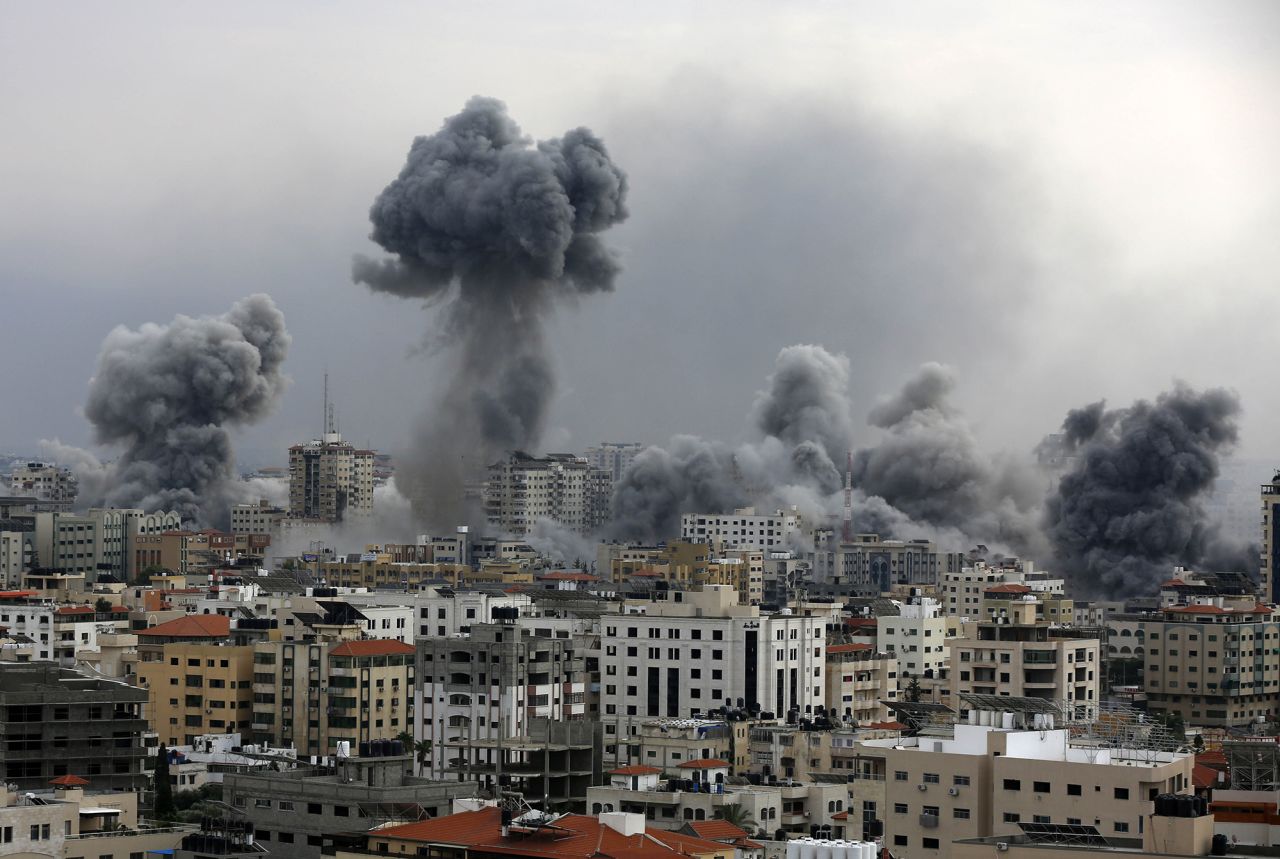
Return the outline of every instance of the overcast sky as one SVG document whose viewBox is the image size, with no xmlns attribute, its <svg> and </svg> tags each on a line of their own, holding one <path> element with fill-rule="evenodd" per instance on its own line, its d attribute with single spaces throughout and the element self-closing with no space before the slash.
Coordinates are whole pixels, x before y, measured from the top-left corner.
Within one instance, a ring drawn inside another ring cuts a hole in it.
<svg viewBox="0 0 1280 859">
<path fill-rule="evenodd" d="M 320 430 L 322 373 L 327 368 L 343 434 L 382 449 L 399 450 L 436 389 L 431 356 L 419 350 L 431 312 L 350 283 L 351 255 L 377 251 L 368 240 L 368 205 L 400 168 L 414 135 L 433 132 L 474 93 L 501 97 L 528 134 L 542 139 L 583 124 L 599 133 L 631 178 L 631 220 L 606 234 L 625 259 L 617 290 L 563 310 L 550 326 L 560 379 L 547 447 L 576 450 L 602 439 L 658 442 L 679 431 L 735 440 L 780 347 L 812 341 L 851 357 L 855 401 L 869 406 L 930 359 L 957 367 L 960 400 L 990 448 L 1029 448 L 1072 407 L 1104 396 L 1116 405 L 1156 394 L 1176 379 L 1237 389 L 1245 406 L 1242 456 L 1273 458 L 1280 394 L 1275 378 L 1280 247 L 1280 5 L 1272 3 L 735 3 L 221 3 L 3 4 L 0 8 L 0 320 L 0 452 L 34 453 L 42 436 L 83 444 L 90 436 L 80 412 L 101 340 L 113 326 L 225 311 L 237 297 L 264 290 L 276 299 L 294 336 L 290 389 L 275 416 L 237 436 L 247 466 L 283 460 L 285 447 Z"/>
</svg>

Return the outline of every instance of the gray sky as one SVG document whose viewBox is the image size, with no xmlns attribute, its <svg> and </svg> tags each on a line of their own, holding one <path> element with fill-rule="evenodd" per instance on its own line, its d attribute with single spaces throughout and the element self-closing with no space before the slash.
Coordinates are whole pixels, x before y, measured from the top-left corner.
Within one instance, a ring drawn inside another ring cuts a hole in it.
<svg viewBox="0 0 1280 859">
<path fill-rule="evenodd" d="M 601 439 L 660 441 L 682 430 L 734 440 L 781 346 L 812 341 L 850 356 L 855 400 L 869 407 L 930 359 L 957 367 L 957 395 L 987 446 L 1029 448 L 1072 407 L 1104 396 L 1117 406 L 1164 389 L 1173 378 L 1239 390 L 1245 407 L 1242 455 L 1270 456 L 1280 397 L 1272 378 L 1280 245 L 1280 57 L 1280 7 L 1269 3 L 1020 3 L 549 3 L 3 4 L 0 8 L 0 282 L 3 286 L 0 452 L 35 452 L 37 438 L 89 441 L 80 411 L 101 341 L 112 326 L 223 311 L 240 296 L 267 290 L 283 310 L 295 341 L 286 369 L 294 381 L 276 415 L 237 437 L 246 465 L 282 459 L 284 447 L 319 430 L 321 375 L 327 366 L 344 434 L 395 451 L 437 391 L 430 357 L 418 351 L 430 313 L 349 283 L 351 254 L 370 253 L 368 205 L 400 168 L 414 134 L 433 132 L 474 93 L 500 97 L 528 134 L 541 139 L 584 124 L 602 136 L 631 179 L 631 219 L 605 236 L 626 259 L 617 290 L 561 312 L 551 326 L 560 379 L 548 447 L 581 448 Z"/>
</svg>

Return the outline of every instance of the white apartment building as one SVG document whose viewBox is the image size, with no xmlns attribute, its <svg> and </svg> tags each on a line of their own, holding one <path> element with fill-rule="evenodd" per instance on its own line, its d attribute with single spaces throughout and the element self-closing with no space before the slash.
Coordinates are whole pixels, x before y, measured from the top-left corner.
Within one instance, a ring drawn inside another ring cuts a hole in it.
<svg viewBox="0 0 1280 859">
<path fill-rule="evenodd" d="M 31 537 L 30 533 L 18 531 L 0 531 L 0 585 L 7 589 L 17 589 L 21 584 L 22 576 L 29 566 L 33 552 Z"/>
<path fill-rule="evenodd" d="M 14 469 L 10 478 L 10 490 L 17 496 L 33 497 L 41 501 L 64 505 L 68 510 L 78 495 L 78 481 L 71 471 L 51 463 L 37 462 L 28 462 Z"/>
<path fill-rule="evenodd" d="M 25 636 L 33 641 L 32 660 L 53 660 L 54 618 L 57 608 L 52 600 L 24 596 L 7 596 L 0 601 L 0 627 L 7 628 L 9 637 Z"/>
<path fill-rule="evenodd" d="M 489 528 L 519 536 L 528 535 L 542 518 L 581 534 L 593 533 L 608 520 L 611 484 L 608 474 L 593 467 L 584 459 L 567 454 L 549 454 L 538 458 L 516 450 L 506 458 L 490 466 L 489 477 L 484 490 L 484 506 Z"/>
<path fill-rule="evenodd" d="M 667 599 L 626 601 L 622 613 L 601 617 L 601 720 L 604 724 L 606 752 L 612 756 L 615 738 L 634 734 L 639 724 L 655 717 L 686 718 L 726 706 L 756 706 L 781 718 L 792 709 L 806 714 L 825 706 L 826 624 L 838 607 L 828 604 L 805 604 L 766 615 L 756 606 L 738 604 L 736 590 L 727 586 L 708 586 L 698 592 L 671 592 Z"/>
<path fill-rule="evenodd" d="M 948 665 L 949 651 L 947 635 L 948 621 L 937 600 L 921 597 L 918 603 L 900 605 L 900 615 L 884 615 L 877 618 L 877 646 L 879 650 L 896 656 L 900 678 L 908 674 L 916 678 L 937 676 Z"/>
<path fill-rule="evenodd" d="M 276 530 L 280 522 L 289 512 L 285 509 L 271 504 L 264 498 L 255 503 L 245 503 L 232 505 L 230 509 L 230 529 L 232 534 L 261 534 L 270 535 Z"/>
<path fill-rule="evenodd" d="M 875 534 L 856 534 L 851 541 L 840 540 L 837 535 L 824 530 L 815 541 L 813 576 L 814 583 L 826 585 L 840 593 L 857 596 L 875 596 L 889 591 L 898 586 L 936 586 L 947 572 L 960 570 L 964 562 L 964 553 L 939 551 L 935 543 L 924 539 L 900 540 L 887 539 Z"/>
<path fill-rule="evenodd" d="M 738 509 L 729 514 L 708 514 L 702 513 L 684 514 L 681 518 L 681 539 L 688 542 L 709 544 L 718 551 L 734 549 L 753 549 L 764 550 L 787 548 L 802 534 L 803 520 L 795 507 L 788 511 L 781 510 L 759 515 L 753 507 Z"/>
</svg>

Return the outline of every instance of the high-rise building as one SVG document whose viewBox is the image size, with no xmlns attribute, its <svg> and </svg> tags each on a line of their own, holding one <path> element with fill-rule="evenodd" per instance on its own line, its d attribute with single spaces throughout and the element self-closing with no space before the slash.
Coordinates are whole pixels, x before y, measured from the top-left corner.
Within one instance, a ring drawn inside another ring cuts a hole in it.
<svg viewBox="0 0 1280 859">
<path fill-rule="evenodd" d="M 620 479 L 636 456 L 646 447 L 639 443 L 626 443 L 604 442 L 598 445 L 588 448 L 584 455 L 584 459 L 593 467 L 609 474 L 611 482 L 615 483 Z"/>
<path fill-rule="evenodd" d="M 484 507 L 489 526 L 494 529 L 517 535 L 529 534 L 540 519 L 550 520 L 570 530 L 583 534 L 593 533 L 608 520 L 611 483 L 606 473 L 593 467 L 584 459 L 568 454 L 551 454 L 538 457 L 514 450 L 508 457 L 490 466 L 484 493 Z"/>
<path fill-rule="evenodd" d="M 1260 489 L 1262 521 L 1262 539 L 1261 562 L 1259 579 L 1260 593 L 1263 601 L 1270 604 L 1280 603 L 1280 531 L 1280 520 L 1278 516 L 1280 505 L 1280 472 L 1277 472 L 1270 483 L 1262 484 Z"/>
<path fill-rule="evenodd" d="M 347 518 L 371 516 L 373 511 L 373 482 L 375 451 L 360 450 L 343 440 L 338 432 L 326 432 L 322 439 L 291 446 L 289 462 L 289 517 L 337 522 Z"/>
</svg>

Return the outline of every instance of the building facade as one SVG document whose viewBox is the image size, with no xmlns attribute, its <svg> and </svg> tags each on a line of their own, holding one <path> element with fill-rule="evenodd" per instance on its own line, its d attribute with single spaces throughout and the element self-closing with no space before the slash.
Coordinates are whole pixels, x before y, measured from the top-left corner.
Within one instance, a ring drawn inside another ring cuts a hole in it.
<svg viewBox="0 0 1280 859">
<path fill-rule="evenodd" d="M 702 513 L 684 514 L 681 518 L 681 539 L 687 542 L 708 544 L 718 551 L 737 549 L 753 549 L 760 550 L 783 549 L 793 544 L 802 534 L 803 520 L 794 508 L 788 511 L 778 510 L 771 513 L 757 513 L 754 507 L 738 509 L 729 514 L 708 514 Z"/>
<path fill-rule="evenodd" d="M 592 534 L 608 520 L 612 481 L 607 473 L 597 469 L 581 458 L 567 454 L 550 454 L 538 457 L 516 451 L 490 466 L 483 497 L 485 513 L 490 529 L 521 536 L 529 534 L 540 520 L 549 520 L 577 533 Z"/>
<path fill-rule="evenodd" d="M 374 467 L 375 451 L 360 450 L 343 440 L 339 433 L 326 433 L 323 439 L 292 446 L 289 451 L 289 517 L 332 522 L 343 521 L 349 517 L 359 518 L 372 516 L 373 510 Z"/>
</svg>

